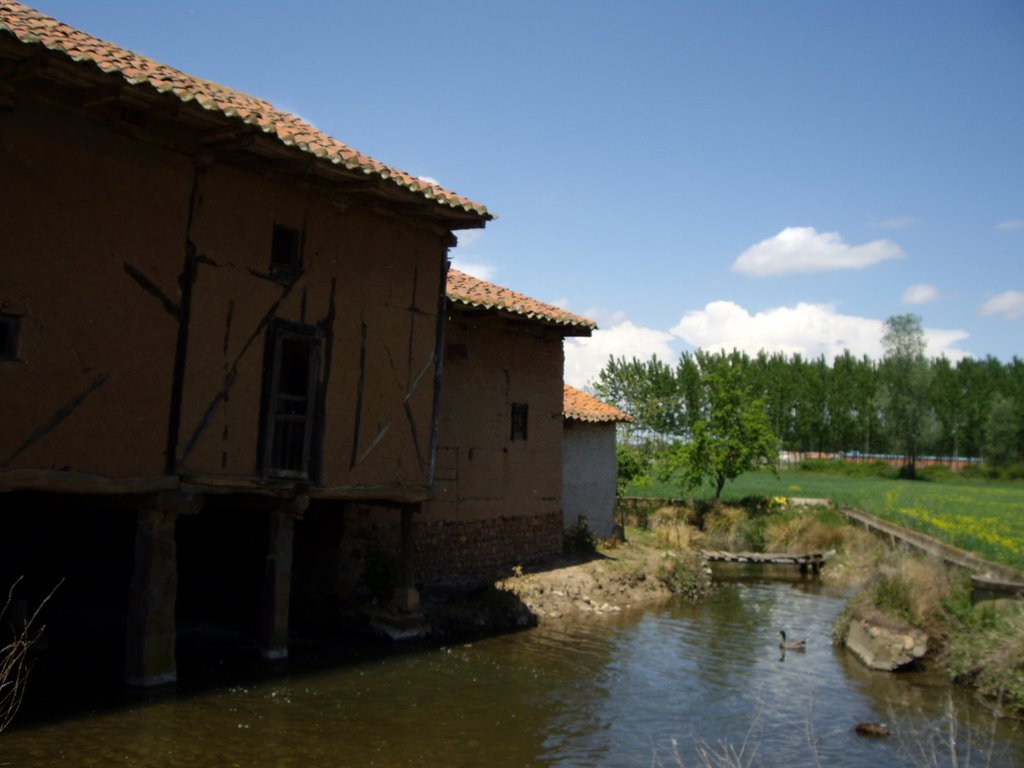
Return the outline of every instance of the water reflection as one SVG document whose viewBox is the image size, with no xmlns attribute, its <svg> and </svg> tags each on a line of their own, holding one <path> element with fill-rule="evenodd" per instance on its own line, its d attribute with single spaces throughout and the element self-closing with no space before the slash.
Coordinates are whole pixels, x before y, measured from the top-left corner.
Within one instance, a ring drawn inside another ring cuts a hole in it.
<svg viewBox="0 0 1024 768">
<path fill-rule="evenodd" d="M 189 697 L 168 698 L 122 710 L 0 735 L 0 765 L 63 766 L 558 766 L 633 766 L 697 764 L 697 746 L 725 742 L 761 755 L 754 765 L 911 766 L 930 764 L 899 752 L 922 742 L 928 725 L 943 716 L 949 687 L 933 676 L 872 673 L 830 645 L 831 626 L 844 601 L 814 582 L 739 582 L 724 585 L 713 599 L 700 607 L 676 604 L 563 627 L 548 627 L 462 646 L 373 659 L 341 668 Z M 1024 765 L 1021 736 L 1012 723 L 995 721 L 963 691 L 952 698 L 962 717 L 987 734 L 994 725 L 1000 753 L 984 765 Z M 915 726 L 893 724 L 903 737 L 870 741 L 853 733 L 856 722 L 890 720 L 890 707 L 921 714 Z M 806 652 L 780 655 L 777 632 L 781 628 L 809 639 Z"/>
</svg>

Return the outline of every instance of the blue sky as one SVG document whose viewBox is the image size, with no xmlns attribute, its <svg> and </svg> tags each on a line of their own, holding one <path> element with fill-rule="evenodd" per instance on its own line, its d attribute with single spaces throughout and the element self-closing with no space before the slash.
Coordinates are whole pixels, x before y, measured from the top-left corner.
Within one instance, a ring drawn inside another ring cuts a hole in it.
<svg viewBox="0 0 1024 768">
<path fill-rule="evenodd" d="M 681 351 L 702 348 L 768 349 L 831 357 L 842 348 L 878 358 L 882 320 L 910 311 L 922 317 L 932 355 L 1024 357 L 1024 1 L 840 2 L 814 0 L 672 2 L 380 0 L 349 2 L 35 0 L 31 6 L 93 34 L 204 78 L 263 97 L 364 153 L 483 203 L 499 217 L 483 231 L 462 233 L 452 262 L 461 269 L 597 320 L 601 328 L 591 339 L 567 342 L 566 379 L 586 385 L 611 354 L 675 360 Z"/>
</svg>

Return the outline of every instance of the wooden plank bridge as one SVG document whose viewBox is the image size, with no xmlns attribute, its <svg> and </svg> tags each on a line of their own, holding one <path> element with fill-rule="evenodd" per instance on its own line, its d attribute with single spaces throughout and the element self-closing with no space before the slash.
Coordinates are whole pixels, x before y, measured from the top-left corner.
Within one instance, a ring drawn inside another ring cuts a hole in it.
<svg viewBox="0 0 1024 768">
<path fill-rule="evenodd" d="M 818 573 L 828 558 L 835 554 L 835 549 L 826 552 L 801 554 L 789 553 L 735 552 L 715 550 L 701 550 L 701 555 L 711 562 L 747 563 L 754 564 L 786 564 L 797 565 L 802 573 L 810 572 Z"/>
</svg>

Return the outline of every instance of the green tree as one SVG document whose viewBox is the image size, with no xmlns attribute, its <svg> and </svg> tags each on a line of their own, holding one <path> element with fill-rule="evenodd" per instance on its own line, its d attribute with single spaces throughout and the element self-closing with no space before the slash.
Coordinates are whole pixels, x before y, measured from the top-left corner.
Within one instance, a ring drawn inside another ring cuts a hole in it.
<svg viewBox="0 0 1024 768">
<path fill-rule="evenodd" d="M 873 382 L 874 378 L 870 371 L 870 362 L 866 359 L 858 360 L 847 349 L 835 357 L 831 369 L 827 408 L 830 427 L 830 444 L 828 450 L 845 452 L 856 451 L 867 451 L 866 438 L 869 431 L 865 426 L 870 415 L 870 395 L 865 396 L 865 383 Z"/>
<path fill-rule="evenodd" d="M 688 352 L 683 352 L 676 368 L 676 377 L 679 396 L 682 398 L 683 416 L 682 430 L 680 436 L 686 437 L 690 434 L 692 424 L 704 410 L 704 394 L 701 382 L 702 376 L 700 368 L 695 355 Z"/>
<path fill-rule="evenodd" d="M 636 420 L 632 425 L 625 425 L 624 439 L 629 442 L 652 437 L 661 442 L 681 433 L 684 418 L 682 401 L 679 395 L 673 368 L 654 356 L 646 361 L 612 357 L 601 371 L 593 385 L 598 396 L 628 413 Z"/>
<path fill-rule="evenodd" d="M 639 447 L 625 443 L 617 443 L 616 448 L 617 473 L 616 484 L 617 495 L 622 496 L 627 486 L 634 480 L 645 476 L 650 468 L 650 462 L 644 451 Z"/>
<path fill-rule="evenodd" d="M 882 397 L 886 419 L 895 445 L 903 454 L 905 461 L 904 475 L 911 478 L 916 477 L 916 464 L 921 444 L 926 441 L 929 430 L 934 430 L 935 420 L 928 406 L 927 397 L 929 387 L 930 369 L 924 354 L 926 345 L 920 317 L 912 314 L 890 316 L 885 322 L 885 331 L 882 338 L 885 354 L 880 370 L 884 391 Z"/>
<path fill-rule="evenodd" d="M 1015 420 L 1014 404 L 1006 397 L 1001 394 L 996 394 L 993 398 L 989 414 L 986 435 L 986 447 L 984 457 L 985 462 L 997 467 L 1004 467 L 1013 463 L 1017 458 L 1017 426 Z"/>
<path fill-rule="evenodd" d="M 932 362 L 932 373 L 928 396 L 930 405 L 938 416 L 940 428 L 936 450 L 942 455 L 955 457 L 961 455 L 961 436 L 964 426 L 964 395 L 960 382 L 961 378 L 957 370 L 944 355 Z"/>
<path fill-rule="evenodd" d="M 778 436 L 785 447 L 793 450 L 797 449 L 796 405 L 798 398 L 797 392 L 800 386 L 796 366 L 780 352 L 768 353 L 761 351 L 754 362 L 755 367 L 760 369 L 762 385 L 760 392 L 766 399 L 766 408 L 770 426 L 774 434 Z"/>
<path fill-rule="evenodd" d="M 715 500 L 720 498 L 725 483 L 744 472 L 766 465 L 777 473 L 779 457 L 779 441 L 769 426 L 764 399 L 755 395 L 745 376 L 744 366 L 738 361 L 721 356 L 707 358 L 702 369 L 702 385 L 705 395 L 705 410 L 691 423 L 691 440 L 676 445 L 667 458 L 667 468 L 670 474 L 680 473 L 684 487 L 690 489 L 698 486 L 707 478 L 715 484 Z"/>
</svg>

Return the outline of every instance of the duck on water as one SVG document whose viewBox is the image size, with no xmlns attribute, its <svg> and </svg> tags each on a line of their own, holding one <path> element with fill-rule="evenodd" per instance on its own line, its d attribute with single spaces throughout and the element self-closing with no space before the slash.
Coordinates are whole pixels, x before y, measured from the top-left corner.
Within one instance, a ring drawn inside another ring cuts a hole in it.
<svg viewBox="0 0 1024 768">
<path fill-rule="evenodd" d="M 797 650 L 799 651 L 806 650 L 806 639 L 792 640 L 787 640 L 787 636 L 785 630 L 780 630 L 779 633 L 781 639 L 779 645 L 780 649 L 787 650 Z"/>
</svg>

